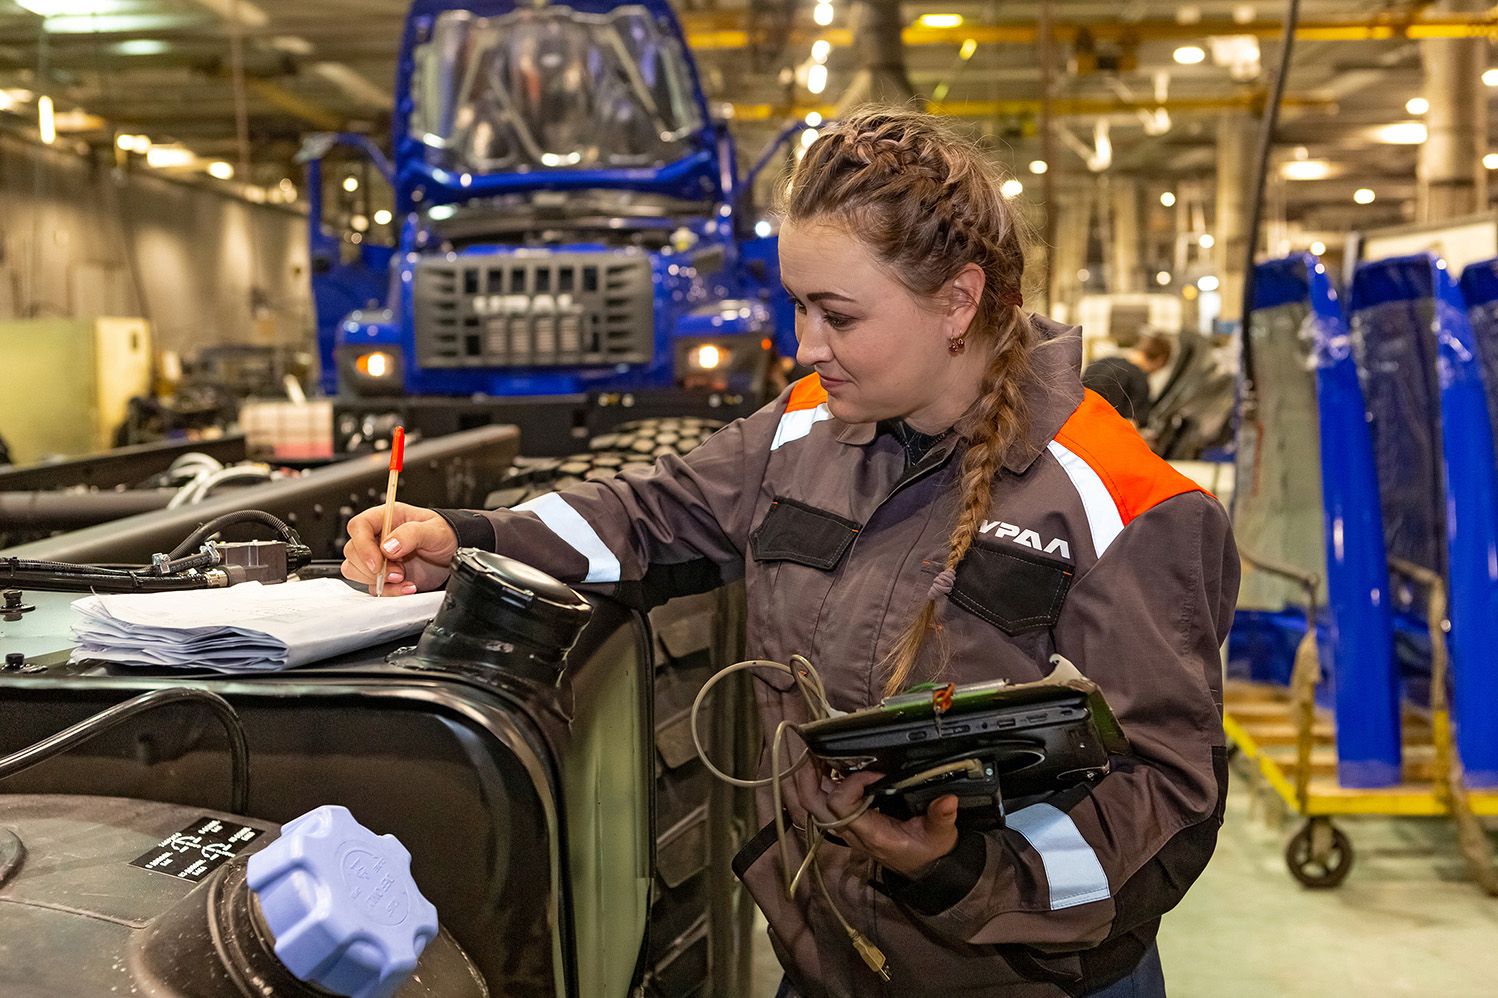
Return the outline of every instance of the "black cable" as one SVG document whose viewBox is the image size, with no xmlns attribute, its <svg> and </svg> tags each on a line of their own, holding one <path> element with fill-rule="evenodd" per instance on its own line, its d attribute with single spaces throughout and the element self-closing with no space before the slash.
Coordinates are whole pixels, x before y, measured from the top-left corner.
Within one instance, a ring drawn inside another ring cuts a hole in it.
<svg viewBox="0 0 1498 998">
<path fill-rule="evenodd" d="M 1252 339 L 1249 326 L 1254 296 L 1254 270 L 1263 211 L 1264 191 L 1273 140 L 1276 130 L 1286 82 L 1290 69 L 1295 33 L 1298 24 L 1299 0 L 1288 0 L 1278 68 L 1272 83 L 1254 164 L 1255 175 L 1250 191 L 1252 195 L 1248 229 L 1246 233 L 1241 324 L 1242 390 L 1240 420 L 1250 419 L 1255 413 L 1257 404 L 1254 376 Z"/>
<path fill-rule="evenodd" d="M 239 523 L 257 523 L 269 526 L 290 546 L 301 546 L 300 536 L 283 521 L 270 513 L 258 510 L 240 510 L 221 515 L 201 525 L 170 552 L 169 557 L 174 560 L 182 557 L 198 548 L 213 535 L 228 526 Z"/>
<path fill-rule="evenodd" d="M 13 558 L 0 559 L 0 580 L 23 587 L 29 586 L 50 591 L 60 591 L 124 593 L 177 591 L 208 588 L 208 578 L 202 574 L 169 576 L 153 575 L 143 570 L 122 570 L 44 561 L 31 561 Z"/>
<path fill-rule="evenodd" d="M 130 719 L 165 705 L 184 702 L 198 703 L 212 710 L 223 726 L 228 739 L 231 758 L 231 799 L 229 811 L 237 815 L 247 815 L 250 776 L 248 750 L 241 719 L 227 700 L 215 693 L 195 687 L 173 687 L 152 691 L 115 705 L 32 745 L 0 758 L 0 781 L 69 750 Z"/>
</svg>

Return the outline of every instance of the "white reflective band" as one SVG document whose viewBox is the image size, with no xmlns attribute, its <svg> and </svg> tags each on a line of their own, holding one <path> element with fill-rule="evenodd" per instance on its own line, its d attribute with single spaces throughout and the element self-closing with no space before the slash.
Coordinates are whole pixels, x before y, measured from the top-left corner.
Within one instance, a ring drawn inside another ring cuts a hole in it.
<svg viewBox="0 0 1498 998">
<path fill-rule="evenodd" d="M 550 493 L 513 507 L 515 511 L 533 513 L 551 530 L 587 559 L 589 568 L 588 574 L 582 581 L 587 583 L 620 581 L 621 569 L 617 558 L 587 521 L 557 493 Z"/>
<path fill-rule="evenodd" d="M 1069 816 L 1050 804 L 1038 803 L 1005 816 L 1005 826 L 1021 834 L 1041 857 L 1049 887 L 1051 910 L 1059 910 L 1109 898 L 1109 885 L 1098 858 Z"/>
<path fill-rule="evenodd" d="M 1124 526 L 1116 503 L 1102 480 L 1089 464 L 1057 441 L 1053 439 L 1048 446 L 1075 487 L 1082 502 L 1095 548 L 1096 557 L 1100 559 Z"/>
<path fill-rule="evenodd" d="M 771 452 L 783 445 L 808 435 L 815 423 L 832 418 L 828 405 L 824 403 L 810 409 L 805 409 L 787 412 L 780 419 L 775 436 L 770 447 Z"/>
</svg>

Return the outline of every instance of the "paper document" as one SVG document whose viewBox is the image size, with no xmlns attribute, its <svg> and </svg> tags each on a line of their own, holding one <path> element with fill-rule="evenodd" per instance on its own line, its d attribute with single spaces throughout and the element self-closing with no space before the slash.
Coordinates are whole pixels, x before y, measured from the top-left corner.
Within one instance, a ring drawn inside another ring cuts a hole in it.
<svg viewBox="0 0 1498 998">
<path fill-rule="evenodd" d="M 161 593 L 92 595 L 73 602 L 75 646 L 71 660 L 100 659 L 128 665 L 204 669 L 226 672 L 272 671 L 298 666 L 417 633 L 436 614 L 444 596 L 442 591 L 379 599 L 333 578 L 269 585 L 252 582 L 221 589 Z"/>
</svg>

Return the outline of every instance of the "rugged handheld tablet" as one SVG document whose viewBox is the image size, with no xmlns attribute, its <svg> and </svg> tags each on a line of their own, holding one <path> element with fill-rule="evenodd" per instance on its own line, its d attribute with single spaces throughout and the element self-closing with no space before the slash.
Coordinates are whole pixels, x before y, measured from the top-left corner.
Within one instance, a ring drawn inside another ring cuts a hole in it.
<svg viewBox="0 0 1498 998">
<path fill-rule="evenodd" d="M 957 686 L 930 686 L 887 698 L 874 707 L 801 725 L 797 730 L 812 753 L 842 773 L 870 769 L 886 775 L 870 789 L 876 807 L 900 818 L 923 812 L 930 802 L 947 794 L 957 794 L 960 807 L 991 809 L 1001 817 L 1004 801 L 1043 795 L 1104 776 L 1110 770 L 1110 756 L 1129 752 L 1128 741 L 1097 686 L 1063 659 L 1047 679 L 1022 685 L 999 681 Z"/>
</svg>

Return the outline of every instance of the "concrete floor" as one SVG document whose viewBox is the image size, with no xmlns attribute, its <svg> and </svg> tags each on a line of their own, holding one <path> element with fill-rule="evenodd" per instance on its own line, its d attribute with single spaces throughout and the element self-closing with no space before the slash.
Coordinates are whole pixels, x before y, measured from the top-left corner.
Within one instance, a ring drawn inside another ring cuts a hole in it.
<svg viewBox="0 0 1498 998">
<path fill-rule="evenodd" d="M 1255 793 L 1247 776 L 1235 770 L 1228 817 L 1212 863 L 1178 909 L 1165 917 L 1159 942 L 1169 992 L 1177 998 L 1286 998 L 1363 995 L 1462 998 L 1498 995 L 1498 899 L 1487 897 L 1468 880 L 1450 822 L 1432 819 L 1344 819 L 1337 822 L 1351 838 L 1356 857 L 1350 875 L 1339 889 L 1309 891 L 1292 880 L 1283 861 L 1284 842 L 1299 822 L 1283 816 L 1276 798 Z M 780 971 L 761 930 L 756 941 L 754 998 L 773 998 Z"/>
</svg>

